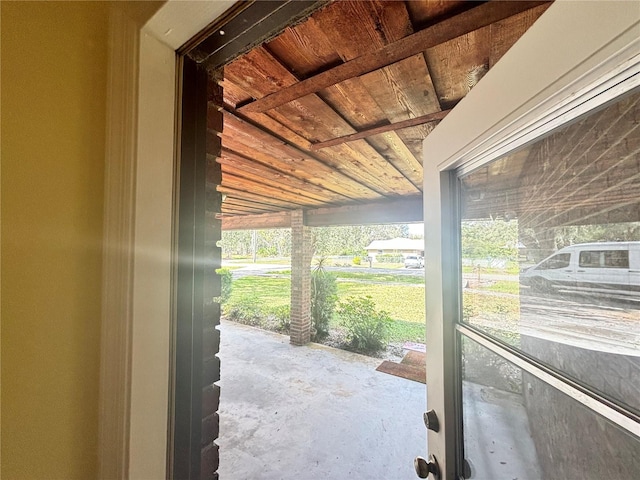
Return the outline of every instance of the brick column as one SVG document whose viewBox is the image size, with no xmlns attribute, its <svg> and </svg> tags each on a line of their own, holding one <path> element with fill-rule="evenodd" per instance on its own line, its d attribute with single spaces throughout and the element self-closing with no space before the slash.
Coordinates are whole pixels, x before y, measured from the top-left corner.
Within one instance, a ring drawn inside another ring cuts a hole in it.
<svg viewBox="0 0 640 480">
<path fill-rule="evenodd" d="M 291 226 L 292 230 L 291 241 L 291 309 L 290 342 L 295 345 L 304 345 L 310 341 L 311 326 L 310 303 L 311 298 L 310 277 L 310 269 L 312 257 L 312 246 L 310 228 L 304 225 L 304 214 L 302 210 L 296 210 L 291 213 Z"/>
</svg>

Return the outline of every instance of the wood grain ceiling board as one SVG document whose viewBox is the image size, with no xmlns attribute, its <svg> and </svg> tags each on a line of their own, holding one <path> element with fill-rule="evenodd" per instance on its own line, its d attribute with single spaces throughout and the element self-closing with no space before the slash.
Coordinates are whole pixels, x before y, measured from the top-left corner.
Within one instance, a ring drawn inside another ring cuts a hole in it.
<svg viewBox="0 0 640 480">
<path fill-rule="evenodd" d="M 242 215 L 256 214 L 265 213 L 272 213 L 274 210 L 265 210 L 252 206 L 249 207 L 235 204 L 233 197 L 227 197 L 225 201 L 222 206 L 221 212 L 225 214 Z"/>
<path fill-rule="evenodd" d="M 343 61 L 347 61 L 391 43 L 412 33 L 411 25 L 408 21 L 408 15 L 404 2 L 389 2 L 371 1 L 367 2 L 347 0 L 333 3 L 330 7 L 317 11 L 313 18 Z"/>
<path fill-rule="evenodd" d="M 222 141 L 225 152 L 219 160 L 223 168 L 223 182 L 219 190 L 237 201 L 229 206 L 235 212 L 251 213 L 251 201 L 260 202 L 254 214 L 279 208 L 317 207 L 322 202 L 327 205 L 345 205 L 420 195 L 422 188 L 422 142 L 438 123 L 429 123 L 390 131 L 311 151 L 313 144 L 331 140 L 382 125 L 387 125 L 452 108 L 524 32 L 548 6 L 543 5 L 474 31 L 374 71 L 338 83 L 261 113 L 242 107 L 344 63 L 366 55 L 477 6 L 474 2 L 428 0 L 407 2 L 346 0 L 331 3 L 300 24 L 286 29 L 281 35 L 225 66 L 223 82 L 225 111 Z"/>
<path fill-rule="evenodd" d="M 243 90 L 231 82 L 224 80 L 219 82 L 223 89 L 223 96 L 224 104 L 234 109 L 236 109 L 238 105 L 240 105 L 252 99 L 251 95 L 248 94 Z"/>
<path fill-rule="evenodd" d="M 271 182 L 260 177 L 227 165 L 223 165 L 223 178 L 222 185 L 239 189 L 247 189 L 252 192 L 266 196 L 273 196 L 276 198 L 288 200 L 294 205 L 306 207 L 319 206 L 328 203 L 320 199 L 314 198 L 309 194 L 304 194 L 294 191 L 283 184 L 275 183 Z"/>
<path fill-rule="evenodd" d="M 248 189 L 251 187 L 243 187 L 239 188 L 225 184 L 225 180 L 223 177 L 223 184 L 217 186 L 218 192 L 222 193 L 228 196 L 228 197 L 241 198 L 245 200 L 252 200 L 264 205 L 277 206 L 280 211 L 300 208 L 301 206 L 296 203 L 293 203 L 284 199 L 264 195 L 253 192 Z"/>
<path fill-rule="evenodd" d="M 324 38 L 323 43 L 330 42 L 343 60 L 349 60 L 375 48 L 379 48 L 412 32 L 412 27 L 405 7 L 402 2 L 349 2 L 345 1 L 328 9 L 323 10 L 314 16 L 314 23 L 319 26 Z M 401 102 L 399 108 L 404 110 L 404 115 L 398 116 L 393 110 L 397 104 L 398 97 L 404 97 L 403 92 L 411 93 L 411 81 L 417 78 L 410 71 L 415 65 L 407 66 L 404 61 L 367 76 L 345 81 L 319 92 L 319 96 L 344 118 L 358 131 L 408 117 L 411 101 Z M 391 164 L 419 190 L 421 190 L 422 177 L 421 164 L 394 131 L 383 135 L 378 135 L 358 144 L 363 148 L 368 144 Z M 351 28 L 346 29 L 344 22 L 354 18 L 358 19 Z M 385 91 L 378 87 L 382 79 L 385 85 L 390 83 L 392 88 Z M 382 100 L 383 109 L 379 103 L 386 95 L 390 97 L 389 101 Z M 426 87 L 421 84 L 420 89 L 422 95 Z M 404 192 L 396 187 L 395 194 Z M 394 78 L 395 71 L 403 72 Z M 427 69 L 423 60 L 422 69 Z"/>
<path fill-rule="evenodd" d="M 386 67 L 431 48 L 489 25 L 546 2 L 538 0 L 514 2 L 500 1 L 474 4 L 474 8 L 400 39 L 381 48 L 370 51 L 358 57 L 323 71 L 309 78 L 240 107 L 243 112 L 254 111 L 264 112 L 336 84 Z"/>
<path fill-rule="evenodd" d="M 222 211 L 224 212 L 229 209 L 244 210 L 245 212 L 258 213 L 263 213 L 276 212 L 281 210 L 277 208 L 272 206 L 262 206 L 256 202 L 247 202 L 246 200 L 235 198 L 232 196 L 227 196 L 223 202 Z"/>
<path fill-rule="evenodd" d="M 267 185 L 276 186 L 280 185 L 290 191 L 295 193 L 328 203 L 338 203 L 347 200 L 344 196 L 305 181 L 293 176 L 268 167 L 236 153 L 228 150 L 223 150 L 222 155 L 217 160 L 222 166 L 223 176 L 226 171 L 241 177 L 245 176 L 250 179 L 257 180 L 262 179 Z"/>
<path fill-rule="evenodd" d="M 439 111 L 440 107 L 423 55 L 415 55 L 400 62 L 328 88 L 321 92 L 321 96 L 329 101 L 360 131 L 383 121 L 391 123 Z M 413 33 L 413 28 L 404 2 L 340 2 L 339 8 L 326 9 L 318 13 L 315 18 L 345 61 L 359 57 L 374 48 L 380 48 Z M 422 166 L 420 158 L 421 149 L 414 151 L 403 142 L 411 138 L 406 132 L 400 131 L 372 137 L 366 140 L 420 190 L 422 182 Z M 345 30 L 342 24 L 344 18 L 359 17 L 358 28 Z M 357 116 L 348 116 L 350 111 L 357 113 L 361 110 L 376 113 L 375 117 L 359 121 Z M 358 102 L 361 107 L 355 110 L 348 101 L 342 100 L 341 96 Z M 354 94 L 356 87 L 367 94 Z"/>
<path fill-rule="evenodd" d="M 544 12 L 552 4 L 544 4 L 495 23 L 490 26 L 491 36 L 489 63 L 489 68 L 492 68 L 497 62 Z"/>
<path fill-rule="evenodd" d="M 375 190 L 382 195 L 393 196 L 400 194 L 416 193 L 416 186 L 365 141 L 364 140 L 353 142 L 347 146 L 332 147 L 333 152 L 319 152 L 316 156 L 331 163 L 336 155 L 348 155 L 342 160 L 341 169 L 343 173 Z M 271 111 L 269 115 L 287 128 L 310 141 L 320 141 L 357 132 L 354 128 L 332 108 L 318 96 L 314 94 L 286 104 Z M 297 82 L 295 77 L 263 48 L 259 48 L 225 68 L 226 78 L 241 88 L 251 92 L 252 96 L 259 98 L 285 85 Z"/>
<path fill-rule="evenodd" d="M 485 27 L 429 49 L 425 53 L 428 67 L 431 74 L 440 104 L 444 107 L 448 107 L 460 101 L 471 89 L 489 68 L 490 44 L 490 27 Z"/>
<path fill-rule="evenodd" d="M 440 102 L 443 107 L 450 107 L 464 97 L 468 92 L 534 22 L 548 8 L 549 4 L 544 4 L 477 30 L 427 50 L 425 56 L 429 69 L 432 74 Z"/>
<path fill-rule="evenodd" d="M 346 176 L 339 171 L 320 161 L 303 151 L 291 146 L 264 132 L 257 127 L 241 120 L 228 112 L 224 112 L 225 133 L 222 138 L 223 147 L 236 152 L 277 170 L 343 195 L 352 200 L 381 198 L 378 193 Z"/>
<path fill-rule="evenodd" d="M 477 2 L 472 2 L 465 0 L 413 0 L 406 3 L 415 30 L 432 25 L 474 7 Z"/>
<path fill-rule="evenodd" d="M 294 27 L 286 29 L 280 36 L 271 41 L 267 45 L 268 50 L 285 65 L 289 67 L 294 75 L 298 78 L 303 79 L 329 67 L 339 64 L 342 60 L 329 41 L 322 29 L 313 16 L 305 22 Z"/>
</svg>

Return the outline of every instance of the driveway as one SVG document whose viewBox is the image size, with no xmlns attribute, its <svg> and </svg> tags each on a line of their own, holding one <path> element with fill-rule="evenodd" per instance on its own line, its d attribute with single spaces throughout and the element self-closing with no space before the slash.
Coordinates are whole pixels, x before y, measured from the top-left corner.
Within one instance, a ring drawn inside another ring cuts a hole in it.
<svg viewBox="0 0 640 480">
<path fill-rule="evenodd" d="M 222 369 L 220 415 L 220 478 L 237 480 L 246 479 L 293 480 L 369 478 L 401 480 L 416 478 L 413 466 L 413 457 L 426 455 L 426 432 L 422 419 L 426 398 L 424 385 L 375 371 L 381 360 L 315 344 L 303 347 L 291 346 L 288 337 L 229 322 L 222 321 L 220 354 Z"/>
</svg>

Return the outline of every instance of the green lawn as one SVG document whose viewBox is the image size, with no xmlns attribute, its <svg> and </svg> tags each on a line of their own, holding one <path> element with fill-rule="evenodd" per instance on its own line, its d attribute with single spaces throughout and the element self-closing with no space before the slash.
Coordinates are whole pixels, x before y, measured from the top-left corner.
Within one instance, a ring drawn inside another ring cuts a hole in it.
<svg viewBox="0 0 640 480">
<path fill-rule="evenodd" d="M 371 296 L 379 310 L 387 311 L 394 320 L 402 320 L 415 323 L 424 323 L 424 287 L 418 287 L 399 285 L 390 285 L 353 282 L 338 282 L 338 289 L 339 301 L 344 301 L 350 296 Z M 236 303 L 244 298 L 256 300 L 259 304 L 274 306 L 290 304 L 290 279 L 258 276 L 248 276 L 233 281 L 232 293 L 228 304 Z"/>
<path fill-rule="evenodd" d="M 504 269 L 493 268 L 487 267 L 475 267 L 468 265 L 462 266 L 462 273 L 477 273 L 479 269 L 480 274 L 518 274 L 520 271 L 520 267 L 518 263 L 514 262 L 509 262 L 508 266 Z"/>
<path fill-rule="evenodd" d="M 389 285 L 359 282 L 339 281 L 338 286 L 338 293 L 339 301 L 345 301 L 350 296 L 371 296 L 378 309 L 387 311 L 394 320 L 390 327 L 389 340 L 395 342 L 412 341 L 423 342 L 425 334 L 424 286 L 398 285 Z M 244 300 L 254 304 L 271 308 L 290 304 L 290 278 L 260 276 L 247 276 L 233 281 L 232 293 L 227 304 L 229 307 Z M 333 326 L 339 326 L 339 319 L 335 318 L 333 322 Z"/>
<path fill-rule="evenodd" d="M 519 294 L 520 290 L 520 285 L 518 281 L 497 281 L 486 287 L 481 287 L 481 289 L 486 290 L 504 293 L 515 294 Z"/>
<path fill-rule="evenodd" d="M 409 284 L 424 285 L 425 281 L 423 274 L 419 276 L 411 275 L 380 273 L 352 272 L 336 271 L 331 271 L 330 273 L 334 274 L 338 280 L 357 280 L 362 282 L 377 283 L 404 283 Z M 279 270 L 277 271 L 272 271 L 271 274 L 282 275 L 290 275 L 291 271 L 289 270 Z"/>
<path fill-rule="evenodd" d="M 339 301 L 343 301 L 350 296 L 371 296 L 378 309 L 387 311 L 394 320 L 403 320 L 409 322 L 425 324 L 425 292 L 424 287 L 419 287 L 399 285 L 389 285 L 365 283 L 345 282 L 338 282 L 338 289 Z"/>
<path fill-rule="evenodd" d="M 254 300 L 263 305 L 277 307 L 275 306 L 288 305 L 290 302 L 290 278 L 281 278 L 254 276 L 247 276 L 233 281 L 232 286 L 232 292 L 228 301 L 229 305 L 246 299 Z"/>
</svg>

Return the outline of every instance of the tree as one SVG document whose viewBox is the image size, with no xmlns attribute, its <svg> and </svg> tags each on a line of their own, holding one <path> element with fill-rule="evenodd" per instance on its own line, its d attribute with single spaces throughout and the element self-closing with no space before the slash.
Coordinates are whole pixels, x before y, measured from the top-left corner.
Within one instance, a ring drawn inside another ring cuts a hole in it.
<svg viewBox="0 0 640 480">
<path fill-rule="evenodd" d="M 517 260 L 518 248 L 518 225 L 517 221 L 510 221 L 508 222 L 501 220 L 469 221 L 463 222 L 461 226 L 462 246 L 462 254 L 463 258 L 475 259 L 496 258 L 506 258 L 510 260 Z"/>
<path fill-rule="evenodd" d="M 407 225 L 394 224 L 388 225 L 363 225 L 328 227 L 319 227 L 313 229 L 314 244 L 316 253 L 322 255 L 358 255 L 363 254 L 365 249 L 372 241 L 390 239 L 398 237 L 408 238 L 408 229 Z"/>
<path fill-rule="evenodd" d="M 251 254 L 251 231 L 246 231 L 243 230 L 239 231 L 223 231 L 221 237 L 220 245 L 222 249 L 223 255 L 226 258 L 230 258 L 234 255 L 241 255 L 243 256 Z"/>
</svg>

